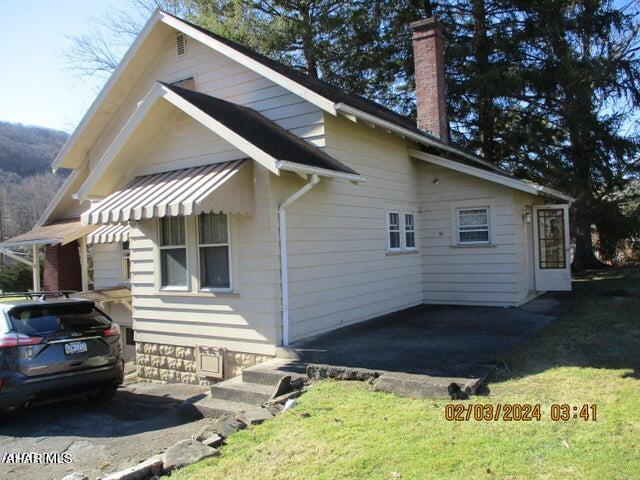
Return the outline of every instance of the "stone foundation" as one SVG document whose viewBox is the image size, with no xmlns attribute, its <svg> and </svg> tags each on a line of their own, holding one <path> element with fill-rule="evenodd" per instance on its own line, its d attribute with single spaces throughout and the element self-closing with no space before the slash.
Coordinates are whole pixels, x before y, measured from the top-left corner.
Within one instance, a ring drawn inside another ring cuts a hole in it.
<svg viewBox="0 0 640 480">
<path fill-rule="evenodd" d="M 157 381 L 169 383 L 180 383 L 210 385 L 221 380 L 201 376 L 196 373 L 196 348 L 143 342 L 136 342 L 136 356 L 137 376 L 142 381 Z M 270 360 L 271 356 L 224 350 L 223 360 L 224 364 L 223 370 L 225 379 L 240 375 L 243 369 Z"/>
</svg>

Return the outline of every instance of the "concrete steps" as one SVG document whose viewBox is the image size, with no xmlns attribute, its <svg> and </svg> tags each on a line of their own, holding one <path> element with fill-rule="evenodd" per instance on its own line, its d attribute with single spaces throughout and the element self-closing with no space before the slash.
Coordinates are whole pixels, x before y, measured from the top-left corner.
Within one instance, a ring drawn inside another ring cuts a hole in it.
<svg viewBox="0 0 640 480">
<path fill-rule="evenodd" d="M 234 402 L 206 396 L 191 405 L 190 415 L 194 418 L 200 417 L 211 418 L 218 418 L 228 414 L 228 415 L 235 416 L 238 412 L 251 410 L 257 407 L 254 405 L 242 402 Z"/>
<path fill-rule="evenodd" d="M 211 398 L 228 401 L 245 403 L 255 405 L 259 405 L 271 399 L 275 389 L 275 385 L 268 385 L 257 383 L 253 383 L 244 381 L 244 376 L 239 376 L 211 386 Z"/>
<path fill-rule="evenodd" d="M 304 364 L 279 359 L 275 359 L 243 370 L 242 375 L 215 384 L 210 387 L 210 394 L 193 402 L 184 407 L 185 416 L 195 417 L 200 416 L 211 418 L 217 418 L 227 414 L 235 415 L 239 412 L 246 412 L 254 410 L 275 397 L 302 386 L 307 377 Z M 289 376 L 291 381 L 282 380 Z"/>
<path fill-rule="evenodd" d="M 274 359 L 246 369 L 242 373 L 242 378 L 244 382 L 265 385 L 276 386 L 281 379 L 286 376 L 290 376 L 293 383 L 302 382 L 307 380 L 306 368 L 305 364 L 294 361 L 279 359 Z"/>
</svg>

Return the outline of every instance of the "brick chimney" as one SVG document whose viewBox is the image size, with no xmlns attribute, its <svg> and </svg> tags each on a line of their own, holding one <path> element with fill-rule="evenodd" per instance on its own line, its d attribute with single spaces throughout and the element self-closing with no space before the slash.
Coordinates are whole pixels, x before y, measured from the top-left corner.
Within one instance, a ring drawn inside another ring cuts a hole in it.
<svg viewBox="0 0 640 480">
<path fill-rule="evenodd" d="M 417 109 L 417 121 L 418 127 L 447 142 L 449 138 L 448 123 L 446 109 L 446 93 L 443 42 L 442 27 L 434 17 L 411 23 L 415 68 L 415 74 Z"/>
<path fill-rule="evenodd" d="M 43 290 L 49 291 L 70 290 L 82 291 L 81 263 L 80 265 L 79 246 L 77 240 L 64 245 L 49 245 L 44 250 Z"/>
</svg>

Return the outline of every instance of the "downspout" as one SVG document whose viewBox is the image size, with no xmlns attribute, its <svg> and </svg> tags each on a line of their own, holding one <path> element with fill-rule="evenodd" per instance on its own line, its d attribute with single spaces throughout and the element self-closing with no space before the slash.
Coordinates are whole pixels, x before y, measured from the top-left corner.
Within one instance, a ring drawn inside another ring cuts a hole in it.
<svg viewBox="0 0 640 480">
<path fill-rule="evenodd" d="M 287 248 L 286 223 L 286 207 L 293 203 L 313 188 L 320 182 L 320 178 L 314 174 L 308 183 L 285 200 L 278 208 L 280 250 L 281 272 L 281 287 L 282 309 L 282 340 L 283 346 L 289 346 L 289 302 Z"/>
</svg>

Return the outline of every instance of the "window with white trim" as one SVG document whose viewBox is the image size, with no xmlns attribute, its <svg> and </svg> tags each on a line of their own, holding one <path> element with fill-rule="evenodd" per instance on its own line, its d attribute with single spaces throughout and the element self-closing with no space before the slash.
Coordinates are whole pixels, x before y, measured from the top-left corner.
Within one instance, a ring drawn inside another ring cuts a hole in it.
<svg viewBox="0 0 640 480">
<path fill-rule="evenodd" d="M 388 212 L 388 247 L 390 251 L 397 251 L 401 250 L 400 235 L 400 212 Z"/>
<path fill-rule="evenodd" d="M 490 217 L 490 212 L 489 207 L 474 207 L 470 208 L 461 208 L 457 209 L 458 239 L 458 244 L 477 244 L 490 243 L 490 229 L 489 225 Z"/>
<path fill-rule="evenodd" d="M 200 272 L 200 288 L 208 290 L 227 290 L 231 288 L 230 267 L 229 228 L 229 220 L 226 214 L 203 213 L 198 216 L 198 241 Z"/>
<path fill-rule="evenodd" d="M 122 278 L 123 282 L 130 282 L 131 276 L 130 247 L 129 240 L 121 242 L 121 254 L 122 252 L 121 259 L 122 264 L 121 266 Z"/>
<path fill-rule="evenodd" d="M 412 212 L 390 211 L 387 214 L 388 238 L 388 250 L 391 252 L 413 251 L 416 249 L 415 228 L 415 214 Z"/>
<path fill-rule="evenodd" d="M 161 285 L 162 288 L 173 288 L 186 289 L 187 285 L 187 255 L 185 225 L 185 218 L 181 216 L 175 217 L 161 217 L 159 223 L 159 235 L 160 239 L 159 244 L 160 257 Z"/>
</svg>

